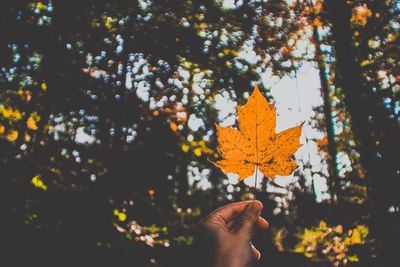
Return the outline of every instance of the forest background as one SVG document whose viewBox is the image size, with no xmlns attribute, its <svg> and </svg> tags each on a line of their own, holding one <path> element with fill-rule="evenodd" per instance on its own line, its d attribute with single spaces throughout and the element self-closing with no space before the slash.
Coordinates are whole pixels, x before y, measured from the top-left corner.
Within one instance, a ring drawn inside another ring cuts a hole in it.
<svg viewBox="0 0 400 267">
<path fill-rule="evenodd" d="M 210 211 L 224 204 L 256 197 L 265 204 L 263 215 L 271 222 L 270 231 L 256 234 L 255 242 L 264 255 L 257 266 L 397 266 L 400 234 L 400 168 L 398 152 L 400 148 L 400 36 L 400 3 L 395 0 L 209 0 L 143 0 L 19 1 L 3 0 L 0 12 L 0 208 L 1 266 L 189 266 L 193 258 L 195 223 Z M 274 182 L 264 179 L 254 188 L 254 180 L 238 183 L 234 173 L 227 176 L 209 162 L 219 157 L 216 147 L 215 124 L 237 127 L 236 107 L 244 104 L 255 83 L 270 102 L 276 102 L 278 131 L 305 121 L 301 149 L 295 154 L 299 167 L 290 177 L 277 177 Z"/>
</svg>

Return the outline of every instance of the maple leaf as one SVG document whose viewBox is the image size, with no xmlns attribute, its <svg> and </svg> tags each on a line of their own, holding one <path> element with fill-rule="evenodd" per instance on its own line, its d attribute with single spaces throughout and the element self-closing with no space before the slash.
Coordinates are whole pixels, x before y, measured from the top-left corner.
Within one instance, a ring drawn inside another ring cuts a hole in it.
<svg viewBox="0 0 400 267">
<path fill-rule="evenodd" d="M 256 85 L 253 92 L 244 106 L 238 108 L 238 112 L 239 130 L 229 127 L 223 127 L 216 125 L 217 132 L 218 148 L 223 158 L 213 163 L 227 173 L 235 173 L 239 174 L 239 182 L 252 175 L 257 167 L 264 176 L 272 180 L 278 175 L 286 176 L 291 174 L 297 166 L 296 162 L 292 159 L 293 155 L 301 145 L 299 141 L 303 123 L 297 126 L 290 128 L 279 133 L 275 132 L 276 124 L 276 113 L 274 104 L 269 104 Z"/>
</svg>

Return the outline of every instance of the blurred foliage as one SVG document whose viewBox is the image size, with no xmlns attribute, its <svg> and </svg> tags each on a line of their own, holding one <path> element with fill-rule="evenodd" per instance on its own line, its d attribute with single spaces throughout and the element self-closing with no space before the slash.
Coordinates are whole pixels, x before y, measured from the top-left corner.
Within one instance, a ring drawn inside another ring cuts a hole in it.
<svg viewBox="0 0 400 267">
<path fill-rule="evenodd" d="M 306 257 L 311 258 L 315 261 L 324 262 L 331 262 L 335 266 L 342 266 L 347 265 L 348 262 L 358 262 L 360 258 L 355 254 L 351 254 L 350 250 L 352 246 L 365 244 L 368 233 L 368 228 L 364 225 L 358 225 L 352 229 L 344 230 L 342 225 L 337 225 L 332 227 L 328 227 L 327 223 L 321 220 L 317 227 L 307 228 L 297 235 L 299 242 L 294 249 L 295 252 L 304 254 Z"/>
</svg>

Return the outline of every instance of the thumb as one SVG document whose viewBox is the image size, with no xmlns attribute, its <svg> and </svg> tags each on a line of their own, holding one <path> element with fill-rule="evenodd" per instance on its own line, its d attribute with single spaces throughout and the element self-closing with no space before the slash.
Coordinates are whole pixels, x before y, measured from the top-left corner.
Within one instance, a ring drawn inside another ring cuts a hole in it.
<svg viewBox="0 0 400 267">
<path fill-rule="evenodd" d="M 250 238 L 253 232 L 253 230 L 258 221 L 258 218 L 262 210 L 263 206 L 261 202 L 257 200 L 256 200 L 248 204 L 239 218 L 237 231 L 242 233 L 249 237 Z"/>
</svg>

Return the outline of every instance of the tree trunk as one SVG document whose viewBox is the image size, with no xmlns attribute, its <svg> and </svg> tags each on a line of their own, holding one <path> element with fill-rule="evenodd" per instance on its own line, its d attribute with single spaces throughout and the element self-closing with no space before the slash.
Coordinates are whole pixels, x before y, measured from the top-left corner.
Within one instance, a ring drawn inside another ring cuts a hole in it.
<svg viewBox="0 0 400 267">
<path fill-rule="evenodd" d="M 323 96 L 324 106 L 324 112 L 326 124 L 327 137 L 328 141 L 328 152 L 329 156 L 328 163 L 328 170 L 330 178 L 329 181 L 329 189 L 331 196 L 332 202 L 336 202 L 340 194 L 341 187 L 339 178 L 338 174 L 337 153 L 337 145 L 335 139 L 334 124 L 333 126 L 332 106 L 330 101 L 329 90 L 329 85 L 327 77 L 325 64 L 323 60 L 323 55 L 321 51 L 320 44 L 320 38 L 317 26 L 314 26 L 313 35 L 313 41 L 316 47 L 315 60 L 317 63 L 319 71 L 321 86 L 321 91 Z"/>
</svg>

